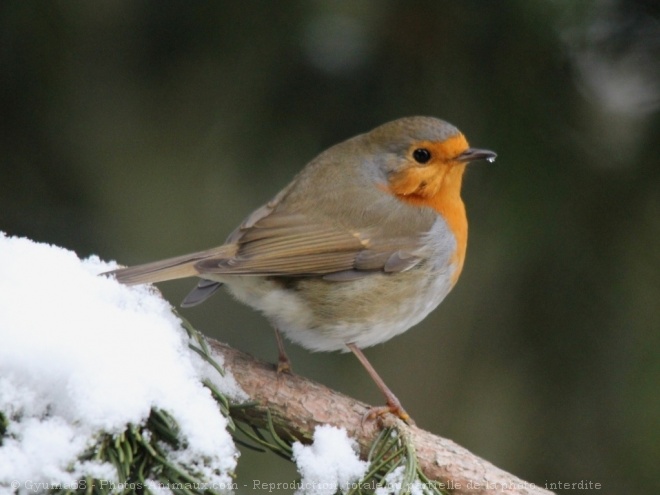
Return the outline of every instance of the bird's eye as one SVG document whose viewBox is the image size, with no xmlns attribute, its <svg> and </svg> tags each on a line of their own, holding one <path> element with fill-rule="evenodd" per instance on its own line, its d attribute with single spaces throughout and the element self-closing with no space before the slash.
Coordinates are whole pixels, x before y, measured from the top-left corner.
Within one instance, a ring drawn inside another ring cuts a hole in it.
<svg viewBox="0 0 660 495">
<path fill-rule="evenodd" d="M 414 150 L 412 155 L 415 160 L 416 161 L 421 164 L 424 164 L 428 162 L 431 158 L 431 154 L 429 150 L 425 148 L 419 148 Z"/>
</svg>

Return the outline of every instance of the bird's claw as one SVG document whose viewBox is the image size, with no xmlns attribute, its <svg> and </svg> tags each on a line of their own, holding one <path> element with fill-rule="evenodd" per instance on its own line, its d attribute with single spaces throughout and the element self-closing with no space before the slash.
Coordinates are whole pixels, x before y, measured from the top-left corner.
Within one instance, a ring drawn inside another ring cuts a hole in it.
<svg viewBox="0 0 660 495">
<path fill-rule="evenodd" d="M 280 356 L 276 367 L 277 373 L 278 375 L 283 374 L 291 374 L 292 372 L 292 368 L 290 360 L 288 358 Z"/>
<path fill-rule="evenodd" d="M 400 404 L 392 403 L 382 406 L 371 407 L 363 416 L 361 422 L 363 426 L 366 421 L 376 420 L 380 419 L 388 413 L 396 416 L 410 426 L 414 426 L 415 422 L 403 408 Z"/>
</svg>

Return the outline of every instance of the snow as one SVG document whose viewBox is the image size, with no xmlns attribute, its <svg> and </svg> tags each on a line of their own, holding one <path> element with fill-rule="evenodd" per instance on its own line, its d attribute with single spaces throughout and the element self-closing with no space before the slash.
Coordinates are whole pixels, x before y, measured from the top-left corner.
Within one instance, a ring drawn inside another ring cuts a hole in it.
<svg viewBox="0 0 660 495">
<path fill-rule="evenodd" d="M 353 484 L 364 476 L 368 468 L 368 463 L 359 459 L 356 442 L 349 438 L 345 430 L 328 425 L 322 425 L 315 428 L 312 445 L 305 446 L 298 442 L 293 444 L 293 457 L 301 477 L 300 488 L 296 491 L 296 495 L 312 494 L 317 495 L 332 495 L 337 492 L 338 487 L 344 493 L 351 489 Z"/>
<path fill-rule="evenodd" d="M 405 466 L 399 466 L 385 476 L 381 483 L 381 486 L 377 487 L 373 495 L 395 495 L 405 491 L 413 495 L 423 495 L 426 493 L 432 493 L 419 479 L 415 479 L 411 484 L 404 486 L 404 480 Z"/>
<path fill-rule="evenodd" d="M 188 347 L 188 337 L 167 302 L 150 286 L 125 287 L 110 278 L 97 275 L 116 266 L 93 257 L 82 261 L 71 251 L 21 238 L 8 237 L 0 232 L 0 410 L 10 422 L 0 447 L 0 494 L 9 485 L 29 490 L 23 483 L 55 482 L 72 483 L 88 475 L 111 480 L 116 478 L 110 465 L 77 462 L 77 457 L 93 444 L 98 433 L 120 434 L 128 424 L 144 424 L 152 407 L 166 410 L 178 423 L 188 449 L 172 453 L 172 460 L 196 467 L 212 483 L 230 485 L 238 454 L 217 404 L 200 380 L 210 376 L 219 390 L 233 398 L 245 399 L 245 394 L 229 374 L 224 379 Z"/>
</svg>

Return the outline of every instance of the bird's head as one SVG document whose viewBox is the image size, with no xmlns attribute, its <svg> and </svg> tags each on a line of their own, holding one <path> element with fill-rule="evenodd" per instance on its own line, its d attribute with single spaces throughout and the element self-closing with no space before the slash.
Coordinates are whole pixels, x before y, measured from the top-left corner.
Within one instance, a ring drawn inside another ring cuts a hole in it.
<svg viewBox="0 0 660 495">
<path fill-rule="evenodd" d="M 456 127 L 442 120 L 430 117 L 408 117 L 390 122 L 371 131 L 367 136 L 374 147 L 381 150 L 379 154 L 383 157 L 379 164 L 388 180 L 385 187 L 389 192 L 401 198 L 416 203 L 434 200 L 439 195 L 456 196 L 460 197 L 461 180 L 467 164 L 472 161 L 485 159 L 492 162 L 498 156 L 492 151 L 470 147 L 465 137 Z"/>
</svg>

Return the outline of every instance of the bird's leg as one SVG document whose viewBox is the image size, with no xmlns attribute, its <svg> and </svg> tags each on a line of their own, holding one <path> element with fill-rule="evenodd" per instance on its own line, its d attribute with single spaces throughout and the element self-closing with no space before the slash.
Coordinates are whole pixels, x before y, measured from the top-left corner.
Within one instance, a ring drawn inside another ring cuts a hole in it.
<svg viewBox="0 0 660 495">
<path fill-rule="evenodd" d="M 372 408 L 367 414 L 365 418 L 372 419 L 388 412 L 393 413 L 407 423 L 414 424 L 408 413 L 404 410 L 400 402 L 378 374 L 361 350 L 354 343 L 350 343 L 346 345 L 350 349 L 360 362 L 386 398 L 386 406 Z"/>
<path fill-rule="evenodd" d="M 277 373 L 291 373 L 292 370 L 291 363 L 286 353 L 282 336 L 280 332 L 277 327 L 273 327 L 275 332 L 275 334 L 278 350 L 278 354 Z"/>
</svg>

